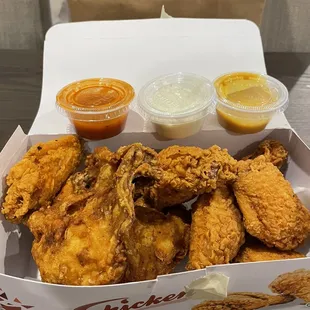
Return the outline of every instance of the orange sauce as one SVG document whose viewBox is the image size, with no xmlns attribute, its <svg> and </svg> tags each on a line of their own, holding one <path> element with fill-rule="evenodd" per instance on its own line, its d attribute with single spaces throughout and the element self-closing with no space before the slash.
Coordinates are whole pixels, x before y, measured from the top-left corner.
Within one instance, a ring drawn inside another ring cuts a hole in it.
<svg viewBox="0 0 310 310">
<path fill-rule="evenodd" d="M 85 107 L 94 108 L 98 109 L 99 108 L 113 107 L 123 100 L 126 94 L 123 90 L 120 90 L 112 86 L 106 85 L 86 85 L 76 92 L 68 93 L 67 100 L 71 102 L 74 106 L 83 108 Z"/>
<path fill-rule="evenodd" d="M 91 122 L 84 121 L 78 120 L 72 120 L 72 122 L 78 135 L 87 139 L 94 140 L 98 140 L 110 138 L 117 135 L 123 131 L 126 123 L 128 113 L 126 113 L 117 118 L 110 120 Z"/>
<path fill-rule="evenodd" d="M 134 96 L 134 91 L 131 85 L 123 81 L 112 79 L 90 79 L 76 82 L 68 85 L 61 90 L 57 96 L 57 103 L 60 108 L 65 111 L 71 122 L 73 124 L 78 135 L 87 139 L 94 140 L 106 139 L 114 136 L 122 132 L 125 127 L 130 103 Z"/>
</svg>

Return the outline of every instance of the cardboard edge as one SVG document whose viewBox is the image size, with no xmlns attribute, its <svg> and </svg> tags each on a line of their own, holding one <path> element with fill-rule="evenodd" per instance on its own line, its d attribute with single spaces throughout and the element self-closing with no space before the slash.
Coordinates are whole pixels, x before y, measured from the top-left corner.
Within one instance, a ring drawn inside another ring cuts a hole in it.
<svg viewBox="0 0 310 310">
<path fill-rule="evenodd" d="M 297 137 L 295 138 L 299 138 L 298 139 L 307 150 L 310 150 L 310 147 L 307 145 L 296 131 L 294 128 L 291 128 L 292 133 Z"/>
<path fill-rule="evenodd" d="M 52 40 L 57 37 L 60 30 L 66 28 L 66 29 L 78 27 L 82 25 L 99 24 L 105 24 L 109 23 L 110 24 L 114 23 L 115 24 L 119 24 L 140 23 L 140 24 L 145 23 L 166 23 L 173 22 L 188 21 L 192 20 L 197 22 L 202 21 L 207 19 L 203 18 L 185 18 L 181 17 L 177 18 L 164 18 L 157 17 L 159 18 L 134 19 L 130 20 L 110 20 L 88 21 L 84 21 L 56 24 L 49 28 L 45 35 L 45 41 Z M 221 19 L 211 18 L 207 18 L 208 21 L 220 21 L 224 23 L 233 21 L 239 23 L 244 23 L 248 24 L 251 29 L 252 27 L 256 34 L 261 38 L 259 27 L 253 22 L 249 20 L 245 19 L 239 19 L 225 18 Z M 263 48 L 261 42 L 261 46 L 263 50 Z"/>
<path fill-rule="evenodd" d="M 28 137 L 24 132 L 20 125 L 18 125 L 18 126 L 15 130 L 12 135 L 3 148 L 0 154 L 0 174 L 1 176 L 3 172 L 7 165 L 6 164 L 7 161 L 3 159 L 10 157 L 14 156 L 14 155 L 18 150 L 19 149 L 15 146 L 22 144 L 22 142 L 26 139 L 28 139 Z"/>
<path fill-rule="evenodd" d="M 247 23 L 250 25 L 248 26 L 253 28 L 254 31 L 254 28 L 256 32 L 259 36 L 260 38 L 261 36 L 261 34 L 259 26 L 254 22 L 252 20 L 246 19 L 240 19 Z"/>
</svg>

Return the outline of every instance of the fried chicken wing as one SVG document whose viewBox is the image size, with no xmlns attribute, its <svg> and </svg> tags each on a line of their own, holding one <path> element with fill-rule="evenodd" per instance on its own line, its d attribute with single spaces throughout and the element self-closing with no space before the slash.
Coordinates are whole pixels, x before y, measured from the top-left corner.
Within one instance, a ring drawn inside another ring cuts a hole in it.
<svg viewBox="0 0 310 310">
<path fill-rule="evenodd" d="M 310 270 L 299 269 L 292 272 L 286 273 L 279 276 L 268 286 L 273 292 L 285 295 L 290 295 L 301 299 L 306 303 L 310 302 Z"/>
<path fill-rule="evenodd" d="M 243 292 L 237 293 L 232 293 L 228 295 L 228 297 L 223 300 L 219 301 L 207 301 L 200 304 L 192 308 L 192 310 L 253 310 L 262 308 L 267 307 L 273 305 L 284 304 L 293 301 L 294 297 L 289 296 L 275 295 L 270 295 L 261 293 Z"/>
<path fill-rule="evenodd" d="M 253 243 L 246 243 L 240 250 L 237 256 L 233 261 L 237 263 L 254 262 L 262 261 L 281 260 L 288 259 L 301 258 L 305 257 L 305 255 L 295 251 L 281 251 L 275 248 L 269 248 L 263 244 L 258 242 Z"/>
<path fill-rule="evenodd" d="M 236 256 L 245 239 L 244 229 L 240 213 L 234 203 L 234 197 L 227 187 L 221 187 L 216 189 L 213 193 L 201 195 L 193 207 L 190 243 L 189 261 L 187 267 L 188 270 L 205 268 L 207 266 L 219 264 L 227 264 Z"/>
<path fill-rule="evenodd" d="M 179 217 L 167 215 L 167 216 L 157 210 L 146 207 L 136 206 L 135 208 L 136 218 L 133 224 L 124 237 L 124 241 L 127 254 L 128 264 L 125 279 L 126 282 L 154 279 L 159 275 L 170 273 L 174 268 L 186 255 L 188 251 L 189 239 L 189 225 L 185 224 Z"/>
<path fill-rule="evenodd" d="M 20 223 L 28 217 L 29 213 L 38 209 L 43 206 L 47 206 L 53 199 L 69 176 L 76 170 L 80 162 L 82 154 L 82 147 L 79 139 L 75 136 L 67 136 L 44 143 L 39 143 L 31 147 L 20 162 L 11 168 L 6 180 L 8 189 L 1 211 L 4 215 L 6 219 L 14 223 Z"/>
<path fill-rule="evenodd" d="M 163 170 L 163 174 L 159 182 L 156 182 L 150 189 L 149 197 L 157 209 L 181 204 L 190 200 L 196 196 L 213 190 L 220 185 L 235 179 L 235 174 L 232 172 L 236 162 L 228 153 L 226 149 L 222 149 L 217 146 L 213 146 L 208 149 L 202 149 L 197 147 L 181 146 L 172 146 L 162 150 L 159 154 L 159 166 Z"/>
<path fill-rule="evenodd" d="M 75 213 L 76 211 L 85 207 L 87 199 L 94 195 L 97 189 L 110 186 L 106 183 L 111 181 L 109 179 L 117 169 L 117 156 L 105 147 L 95 148 L 95 152 L 87 156 L 84 170 L 71 175 L 62 188 L 59 194 L 55 197 L 53 205 L 45 208 L 41 207 L 39 212 L 34 212 L 29 219 L 24 222 L 29 227 L 35 238 L 43 234 L 46 228 L 46 222 L 51 222 L 52 218 L 65 217 Z M 106 164 L 110 165 L 111 170 L 105 168 L 101 172 L 101 168 Z M 48 209 L 45 212 L 44 209 Z"/>
<path fill-rule="evenodd" d="M 288 157 L 288 152 L 280 142 L 275 140 L 266 140 L 262 142 L 261 142 L 255 152 L 243 158 L 243 160 L 251 159 L 255 159 L 257 157 L 261 155 L 265 155 L 266 162 L 269 162 L 276 166 L 280 169 L 286 162 Z"/>
<path fill-rule="evenodd" d="M 284 177 L 277 167 L 270 163 L 266 163 L 264 156 L 260 156 L 253 160 L 241 161 L 238 164 L 238 177 L 236 181 L 233 185 L 234 192 L 243 216 L 245 228 L 249 234 L 260 240 L 269 247 L 275 247 L 281 250 L 291 250 L 296 248 L 304 242 L 310 232 L 310 211 L 305 207 L 294 193 L 290 183 Z"/>
<path fill-rule="evenodd" d="M 59 204 L 42 211 L 35 212 L 29 220 L 29 228 L 35 234 L 35 238 L 32 249 L 32 255 L 39 268 L 43 281 L 51 283 L 79 285 L 99 285 L 119 282 L 123 278 L 127 265 L 125 249 L 122 238 L 132 224 L 134 219 L 133 187 L 132 180 L 136 175 L 145 174 L 147 170 L 156 164 L 156 153 L 136 143 L 123 152 L 116 172 L 115 166 L 105 162 L 101 167 L 96 181 L 94 194 L 90 191 L 85 193 L 91 196 L 87 198 L 77 195 L 78 203 L 82 203 L 83 208 L 76 208 L 72 201 L 66 204 L 66 199 Z M 32 223 L 39 220 L 45 223 L 40 232 L 34 232 Z"/>
</svg>

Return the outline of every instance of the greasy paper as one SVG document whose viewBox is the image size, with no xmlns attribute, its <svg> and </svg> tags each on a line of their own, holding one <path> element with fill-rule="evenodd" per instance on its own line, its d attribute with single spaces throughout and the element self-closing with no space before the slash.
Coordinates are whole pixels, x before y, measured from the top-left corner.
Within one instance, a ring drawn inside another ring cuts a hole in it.
<svg viewBox="0 0 310 310">
<path fill-rule="evenodd" d="M 151 0 L 147 1 L 125 0 L 68 0 L 72 21 L 103 20 L 139 19 L 148 18 L 159 18 L 162 6 L 165 5 L 165 9 L 168 14 L 174 17 L 209 18 L 232 18 L 247 19 L 253 21 L 258 25 L 260 24 L 265 2 L 265 0 L 207 0 L 203 1 L 199 0 Z"/>
</svg>

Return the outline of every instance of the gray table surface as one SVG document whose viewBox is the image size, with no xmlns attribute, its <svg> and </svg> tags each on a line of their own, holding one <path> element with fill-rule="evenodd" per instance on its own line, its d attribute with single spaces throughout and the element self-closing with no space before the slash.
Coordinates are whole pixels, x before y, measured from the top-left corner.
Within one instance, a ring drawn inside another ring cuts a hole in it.
<svg viewBox="0 0 310 310">
<path fill-rule="evenodd" d="M 0 50 L 0 151 L 17 126 L 21 125 L 24 130 L 28 132 L 35 117 L 39 104 L 41 91 L 42 67 L 42 53 L 35 51 L 7 50 Z M 265 58 L 268 73 L 282 81 L 288 88 L 290 92 L 290 105 L 286 113 L 288 119 L 292 126 L 306 143 L 310 146 L 310 53 L 301 54 L 279 53 L 266 53 Z"/>
</svg>

